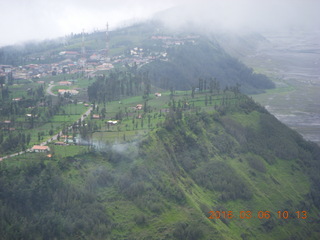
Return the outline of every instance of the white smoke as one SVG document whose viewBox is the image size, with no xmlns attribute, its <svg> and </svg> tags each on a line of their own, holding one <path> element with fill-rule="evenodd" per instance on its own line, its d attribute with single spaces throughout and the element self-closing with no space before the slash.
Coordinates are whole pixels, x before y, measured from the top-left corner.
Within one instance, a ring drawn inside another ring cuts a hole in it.
<svg viewBox="0 0 320 240">
<path fill-rule="evenodd" d="M 133 141 L 127 142 L 122 142 L 106 143 L 105 141 L 95 140 L 87 140 L 80 137 L 79 136 L 79 140 L 78 144 L 92 147 L 96 152 L 106 152 L 111 151 L 116 152 L 122 155 L 124 155 L 130 158 L 135 158 L 138 154 L 139 143 L 141 142 L 141 139 L 139 138 Z"/>
</svg>

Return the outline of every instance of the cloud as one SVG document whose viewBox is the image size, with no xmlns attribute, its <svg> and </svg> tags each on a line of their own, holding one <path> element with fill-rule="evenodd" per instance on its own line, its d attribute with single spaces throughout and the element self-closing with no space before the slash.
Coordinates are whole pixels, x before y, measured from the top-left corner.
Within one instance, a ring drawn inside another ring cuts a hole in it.
<svg viewBox="0 0 320 240">
<path fill-rule="evenodd" d="M 320 9 L 320 1 L 314 0 L 270 0 L 266 1 L 248 0 L 225 0 L 221 1 L 217 0 L 208 1 L 202 0 L 196 1 L 187 1 L 185 4 L 170 10 L 165 13 L 159 14 L 157 17 L 162 19 L 168 26 L 175 27 L 185 26 L 185 24 L 192 24 L 201 29 L 219 29 L 237 31 L 263 31 L 267 30 L 272 31 L 276 31 L 293 28 L 305 28 L 310 29 L 319 28 L 320 16 L 317 9 Z"/>
<path fill-rule="evenodd" d="M 17 43 L 22 41 L 38 39 L 53 38 L 72 33 L 70 32 L 79 33 L 83 28 L 87 32 L 97 29 L 104 29 L 107 21 L 112 29 L 120 26 L 127 21 L 141 20 L 149 18 L 156 12 L 171 8 L 171 14 L 165 14 L 163 19 L 169 26 L 177 26 L 192 22 L 201 27 L 213 27 L 224 29 L 239 30 L 248 29 L 246 30 L 275 29 L 286 28 L 299 26 L 303 28 L 313 28 L 319 25 L 320 19 L 318 12 L 320 8 L 320 0 L 314 0 L 196 0 L 152 0 L 116 0 L 57 0 L 53 1 L 33 0 L 13 0 L 1 2 L 0 28 L 1 32 L 0 45 Z"/>
<path fill-rule="evenodd" d="M 11 44 L 23 41 L 49 38 L 53 38 L 72 33 L 79 33 L 83 29 L 87 32 L 97 29 L 104 29 L 108 21 L 111 28 L 115 28 L 127 21 L 142 20 L 150 17 L 155 12 L 162 9 L 174 6 L 168 1 L 155 1 L 138 0 L 134 1 L 124 0 L 113 1 L 93 0 L 88 1 L 80 0 L 57 0 L 53 1 L 31 0 L 13 0 L 2 2 L 1 5 L 0 25 L 1 33 L 0 46 L 6 44 Z"/>
</svg>

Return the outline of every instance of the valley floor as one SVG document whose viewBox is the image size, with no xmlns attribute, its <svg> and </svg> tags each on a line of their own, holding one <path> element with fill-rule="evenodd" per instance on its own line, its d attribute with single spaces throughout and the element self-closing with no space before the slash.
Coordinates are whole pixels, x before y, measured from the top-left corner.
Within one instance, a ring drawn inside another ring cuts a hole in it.
<svg viewBox="0 0 320 240">
<path fill-rule="evenodd" d="M 290 127 L 298 131 L 306 139 L 320 144 L 320 67 L 320 46 L 318 41 L 320 33 L 318 32 L 309 33 L 303 32 L 286 33 L 265 35 L 271 44 L 267 46 L 263 46 L 255 55 L 247 56 L 243 60 L 257 71 L 261 72 L 269 76 L 277 84 L 277 89 L 266 92 L 268 93 L 253 96 L 254 99 L 263 105 L 280 120 Z"/>
</svg>

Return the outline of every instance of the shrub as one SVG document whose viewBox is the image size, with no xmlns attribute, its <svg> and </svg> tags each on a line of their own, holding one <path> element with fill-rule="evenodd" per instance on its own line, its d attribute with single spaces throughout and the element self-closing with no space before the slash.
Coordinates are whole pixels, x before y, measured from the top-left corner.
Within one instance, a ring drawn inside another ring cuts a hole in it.
<svg viewBox="0 0 320 240">
<path fill-rule="evenodd" d="M 146 223 L 146 219 L 145 215 L 141 214 L 137 215 L 135 215 L 134 218 L 135 223 L 138 225 L 145 225 Z"/>
<path fill-rule="evenodd" d="M 202 166 L 193 171 L 193 176 L 194 180 L 200 185 L 210 190 L 213 190 L 221 192 L 220 199 L 224 201 L 240 199 L 248 200 L 252 197 L 252 193 L 246 184 L 241 178 L 230 166 L 223 162 L 217 161 L 215 162 L 211 162 L 203 164 Z"/>
<path fill-rule="evenodd" d="M 175 225 L 175 230 L 174 228 L 173 235 L 174 239 L 181 240 L 194 240 L 201 239 L 203 236 L 203 232 L 200 228 L 200 227 L 195 224 L 191 224 L 193 225 L 184 222 L 180 222 Z"/>
<path fill-rule="evenodd" d="M 247 160 L 250 167 L 262 173 L 265 173 L 266 172 L 266 168 L 264 162 L 258 158 L 256 157 L 257 158 L 252 157 L 248 157 Z"/>
</svg>

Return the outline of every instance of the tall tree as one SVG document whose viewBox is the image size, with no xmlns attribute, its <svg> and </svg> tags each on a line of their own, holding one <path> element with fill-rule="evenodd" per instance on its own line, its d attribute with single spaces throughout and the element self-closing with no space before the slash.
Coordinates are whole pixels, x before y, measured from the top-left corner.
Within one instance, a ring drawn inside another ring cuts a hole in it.
<svg viewBox="0 0 320 240">
<path fill-rule="evenodd" d="M 193 99 L 194 97 L 195 91 L 195 87 L 192 87 L 192 90 L 191 95 Z"/>
<path fill-rule="evenodd" d="M 214 78 L 211 77 L 209 83 L 209 90 L 212 95 L 214 88 Z"/>
<path fill-rule="evenodd" d="M 0 76 L 0 86 L 2 90 L 3 88 L 4 83 L 5 84 L 6 77 L 4 76 Z"/>
</svg>

